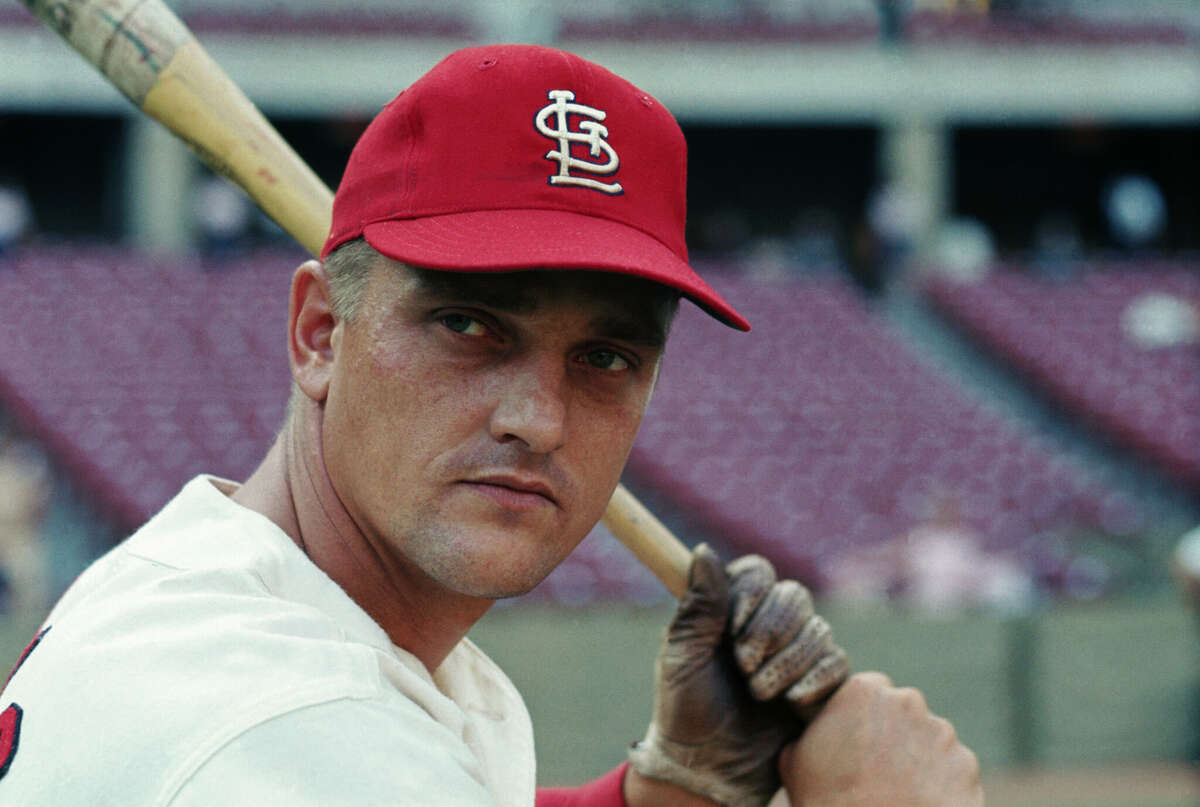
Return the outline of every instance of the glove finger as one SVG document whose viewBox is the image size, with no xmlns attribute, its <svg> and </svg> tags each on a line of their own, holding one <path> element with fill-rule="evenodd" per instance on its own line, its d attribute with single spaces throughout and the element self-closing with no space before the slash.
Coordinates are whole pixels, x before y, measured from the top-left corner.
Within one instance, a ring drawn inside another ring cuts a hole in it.
<svg viewBox="0 0 1200 807">
<path fill-rule="evenodd" d="M 811 707 L 831 694 L 848 677 L 850 669 L 848 657 L 843 649 L 835 644 L 832 649 L 817 661 L 801 680 L 788 689 L 785 697 L 795 710 L 803 715 L 811 711 Z"/>
<path fill-rule="evenodd" d="M 734 644 L 735 657 L 743 673 L 749 675 L 755 672 L 764 660 L 789 643 L 804 627 L 813 615 L 813 605 L 811 596 L 806 588 L 793 580 L 784 580 L 772 586 L 760 605 L 742 631 L 736 636 Z"/>
<path fill-rule="evenodd" d="M 729 588 L 726 574 L 718 557 L 707 544 L 701 543 L 695 548 L 689 572 L 688 588 L 681 599 L 675 616 L 668 630 L 668 642 L 700 643 L 713 646 L 719 642 L 725 630 L 729 607 Z"/>
<path fill-rule="evenodd" d="M 802 679 L 818 660 L 833 648 L 833 633 L 826 620 L 819 616 L 812 616 L 797 635 L 780 650 L 768 659 L 750 678 L 749 685 L 754 698 L 764 701 L 772 699 Z"/>
<path fill-rule="evenodd" d="M 756 555 L 747 555 L 738 558 L 727 565 L 726 572 L 729 577 L 731 613 L 730 630 L 732 635 L 737 636 L 777 579 L 773 566 L 763 557 Z"/>
</svg>

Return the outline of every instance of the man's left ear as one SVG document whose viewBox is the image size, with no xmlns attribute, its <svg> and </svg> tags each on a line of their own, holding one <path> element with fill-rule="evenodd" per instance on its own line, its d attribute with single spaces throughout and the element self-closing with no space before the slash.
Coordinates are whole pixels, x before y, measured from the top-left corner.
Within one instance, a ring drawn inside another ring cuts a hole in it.
<svg viewBox="0 0 1200 807">
<path fill-rule="evenodd" d="M 289 298 L 288 343 L 289 361 L 293 378 L 305 395 L 317 403 L 323 402 L 327 396 L 335 358 L 335 350 L 340 331 L 340 322 L 333 314 L 330 299 L 329 280 L 322 263 L 311 259 L 298 267 L 293 276 Z"/>
</svg>

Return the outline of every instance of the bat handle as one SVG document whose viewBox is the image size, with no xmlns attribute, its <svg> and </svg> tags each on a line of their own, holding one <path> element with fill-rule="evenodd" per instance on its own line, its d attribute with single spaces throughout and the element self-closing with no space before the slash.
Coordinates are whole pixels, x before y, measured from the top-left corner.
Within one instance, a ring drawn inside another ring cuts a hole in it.
<svg viewBox="0 0 1200 807">
<path fill-rule="evenodd" d="M 663 524 L 622 485 L 617 485 L 601 520 L 611 533 L 635 555 L 640 562 L 652 571 L 676 599 L 680 599 L 686 590 L 692 557 L 691 551 Z M 835 647 L 816 663 L 821 675 L 830 684 L 828 693 L 815 702 L 792 708 L 805 724 L 812 722 L 828 700 L 845 679 L 849 669 L 845 651 Z"/>
<path fill-rule="evenodd" d="M 674 597 L 680 598 L 686 590 L 692 554 L 686 546 L 622 485 L 618 484 L 603 516 L 602 521 L 606 528 L 623 544 L 661 581 Z"/>
</svg>

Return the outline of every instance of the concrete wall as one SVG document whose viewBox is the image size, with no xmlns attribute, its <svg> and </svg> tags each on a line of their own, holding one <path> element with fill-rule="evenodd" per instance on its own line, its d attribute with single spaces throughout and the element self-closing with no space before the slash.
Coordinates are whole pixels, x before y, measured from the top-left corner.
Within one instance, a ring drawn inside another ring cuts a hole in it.
<svg viewBox="0 0 1200 807">
<path fill-rule="evenodd" d="M 1168 595 L 1145 601 L 1123 601 L 1061 606 L 1021 619 L 982 615 L 934 618 L 888 608 L 820 607 L 857 670 L 880 669 L 898 684 L 921 687 L 934 711 L 953 720 L 964 742 L 978 753 L 986 770 L 1022 763 L 1056 765 L 1187 759 L 1200 741 L 1200 659 L 1196 625 L 1181 600 Z M 514 606 L 495 609 L 471 634 L 505 668 L 523 694 L 533 715 L 542 783 L 574 783 L 601 774 L 623 759 L 627 743 L 640 737 L 650 716 L 652 666 L 659 636 L 669 617 L 668 610 L 624 608 L 564 610 Z"/>
</svg>

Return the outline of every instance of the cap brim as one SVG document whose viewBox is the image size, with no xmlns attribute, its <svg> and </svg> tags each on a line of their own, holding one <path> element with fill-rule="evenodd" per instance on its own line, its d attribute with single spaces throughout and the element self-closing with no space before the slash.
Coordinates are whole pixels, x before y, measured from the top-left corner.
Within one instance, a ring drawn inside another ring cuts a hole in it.
<svg viewBox="0 0 1200 807">
<path fill-rule="evenodd" d="M 405 219 L 393 219 L 367 224 L 362 231 L 366 240 L 377 251 L 390 258 L 416 266 L 452 271 L 511 271 L 529 269 L 577 269 L 617 272 L 651 280 L 675 289 L 717 319 L 734 328 L 749 332 L 750 324 L 673 251 L 645 232 L 611 220 L 566 211 L 512 210 L 478 211 Z"/>
</svg>

